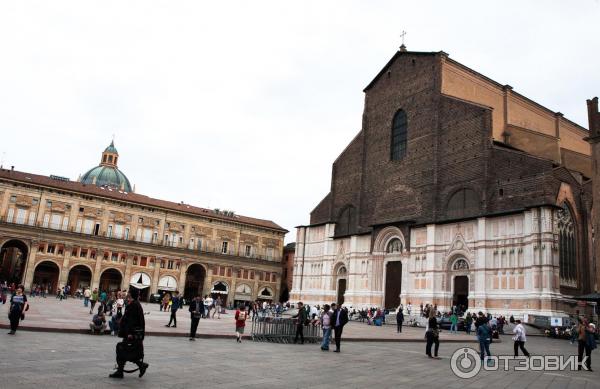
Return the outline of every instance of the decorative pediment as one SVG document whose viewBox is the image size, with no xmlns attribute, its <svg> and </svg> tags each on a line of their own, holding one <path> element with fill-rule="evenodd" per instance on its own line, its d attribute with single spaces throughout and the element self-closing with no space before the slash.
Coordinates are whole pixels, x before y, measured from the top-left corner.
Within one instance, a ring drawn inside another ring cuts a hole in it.
<svg viewBox="0 0 600 389">
<path fill-rule="evenodd" d="M 472 253 L 468 246 L 466 241 L 461 233 L 457 233 L 454 239 L 447 252 L 446 253 L 446 257 L 450 256 L 451 255 L 456 252 L 460 252 L 469 257 L 473 254 Z"/>
</svg>

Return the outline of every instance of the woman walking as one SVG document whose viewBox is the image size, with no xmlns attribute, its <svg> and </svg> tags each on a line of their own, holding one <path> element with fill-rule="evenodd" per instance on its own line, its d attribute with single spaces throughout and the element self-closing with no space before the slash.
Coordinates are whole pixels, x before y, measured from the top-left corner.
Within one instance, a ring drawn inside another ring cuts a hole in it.
<svg viewBox="0 0 600 389">
<path fill-rule="evenodd" d="M 523 353 L 526 357 L 531 356 L 524 346 L 526 341 L 526 332 L 524 326 L 521 324 L 521 320 L 515 320 L 516 325 L 513 331 L 514 334 L 513 338 L 514 342 L 514 357 L 518 357 L 518 349 L 520 348 Z"/>
<path fill-rule="evenodd" d="M 14 335 L 18 327 L 19 323 L 24 317 L 24 312 L 28 310 L 29 306 L 25 294 L 23 293 L 24 289 L 23 285 L 19 285 L 16 289 L 15 294 L 11 297 L 10 301 L 9 312 L 10 330 L 9 335 Z"/>
<path fill-rule="evenodd" d="M 438 359 L 439 341 L 439 329 L 436 317 L 435 316 L 435 312 L 432 308 L 429 313 L 429 317 L 426 330 L 426 338 L 427 342 L 426 345 L 426 354 L 429 358 L 433 358 Z M 431 351 L 432 347 L 435 343 L 434 354 L 432 357 Z"/>
</svg>

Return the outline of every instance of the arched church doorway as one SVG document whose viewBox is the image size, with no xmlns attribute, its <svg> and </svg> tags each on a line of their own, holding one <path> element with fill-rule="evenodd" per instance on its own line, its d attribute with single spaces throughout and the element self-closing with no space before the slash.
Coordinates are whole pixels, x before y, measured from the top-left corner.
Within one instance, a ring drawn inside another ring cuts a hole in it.
<svg viewBox="0 0 600 389">
<path fill-rule="evenodd" d="M 6 280 L 8 284 L 14 283 L 19 284 L 23 282 L 25 266 L 27 261 L 28 253 L 28 248 L 26 244 L 19 240 L 9 240 L 3 244 L 0 250 L 0 281 Z"/>
<path fill-rule="evenodd" d="M 115 291 L 120 289 L 122 284 L 122 275 L 118 270 L 113 268 L 109 268 L 104 271 L 100 276 L 99 289 L 101 291 L 107 291 L 105 292 Z"/>
<path fill-rule="evenodd" d="M 337 269 L 336 276 L 337 297 L 336 301 L 339 307 L 344 304 L 345 298 L 345 293 L 347 286 L 347 271 L 346 267 L 342 265 Z"/>
<path fill-rule="evenodd" d="M 88 267 L 83 265 L 76 265 L 69 271 L 67 284 L 70 286 L 71 293 L 75 293 L 77 289 L 81 288 L 82 290 L 91 286 L 92 273 Z"/>
<path fill-rule="evenodd" d="M 401 285 L 402 275 L 402 263 L 399 261 L 392 261 L 387 263 L 386 268 L 385 298 L 384 303 L 384 309 L 396 309 L 400 304 Z"/>
<path fill-rule="evenodd" d="M 193 264 L 188 267 L 186 274 L 186 280 L 184 290 L 184 300 L 189 301 L 198 295 L 203 297 L 203 285 L 206 274 L 206 272 L 203 266 L 199 264 Z"/>
<path fill-rule="evenodd" d="M 454 280 L 454 284 L 453 305 L 458 307 L 460 312 L 465 312 L 468 308 L 469 281 L 468 276 L 455 276 Z"/>
<path fill-rule="evenodd" d="M 33 281 L 33 285 L 40 285 L 43 287 L 47 287 L 49 293 L 53 294 L 57 292 L 59 286 L 58 283 L 60 272 L 60 270 L 57 264 L 51 261 L 43 261 L 36 266 L 34 272 Z"/>
</svg>

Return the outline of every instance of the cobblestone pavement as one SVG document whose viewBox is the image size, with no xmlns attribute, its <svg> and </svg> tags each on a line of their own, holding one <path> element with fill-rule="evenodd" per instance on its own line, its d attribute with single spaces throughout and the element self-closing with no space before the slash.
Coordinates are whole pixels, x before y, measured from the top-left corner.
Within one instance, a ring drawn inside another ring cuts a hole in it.
<svg viewBox="0 0 600 389">
<path fill-rule="evenodd" d="M 30 309 L 26 314 L 26 318 L 21 324 L 22 328 L 49 329 L 74 332 L 84 330 L 88 330 L 92 317 L 89 313 L 89 308 L 84 308 L 82 300 L 70 298 L 61 302 L 52 296 L 47 298 L 30 298 Z M 393 340 L 400 340 L 419 341 L 423 339 L 424 329 L 418 328 L 404 327 L 402 334 L 397 334 L 395 325 L 388 325 L 381 327 L 369 326 L 365 323 L 352 322 L 344 329 L 346 338 L 357 339 L 365 339 L 386 341 Z M 145 317 L 147 332 L 163 335 L 177 335 L 184 336 L 189 333 L 190 323 L 190 317 L 187 306 L 177 313 L 177 328 L 169 328 L 165 327 L 169 320 L 170 312 L 160 312 L 158 304 L 149 304 L 143 303 L 144 311 L 148 313 Z M 201 319 L 198 330 L 198 335 L 221 336 L 229 336 L 234 337 L 235 326 L 232 311 L 226 311 L 229 313 L 221 315 L 221 319 Z M 455 335 L 445 331 L 441 335 L 442 340 L 450 339 L 468 342 L 473 342 L 474 337 L 467 337 L 464 333 Z M 7 317 L 8 304 L 0 306 L 0 325 L 8 326 L 9 323 Z M 250 333 L 249 329 L 246 333 Z"/>
<path fill-rule="evenodd" d="M 450 368 L 450 356 L 460 345 L 441 342 L 439 361 L 424 356 L 424 343 L 400 343 L 354 342 L 342 343 L 342 353 L 322 352 L 317 345 L 290 345 L 263 343 L 248 341 L 238 344 L 233 339 L 200 339 L 194 343 L 182 337 L 147 337 L 145 344 L 146 360 L 151 366 L 143 379 L 131 374 L 116 382 L 107 377 L 114 365 L 114 350 L 117 339 L 109 336 L 94 336 L 78 334 L 55 334 L 22 331 L 13 336 L 0 334 L 0 350 L 4 351 L 0 363 L 0 388 L 20 389 L 35 388 L 203 388 L 392 388 L 404 387 L 437 388 L 589 388 L 600 387 L 600 374 L 596 372 L 483 371 L 468 381 L 455 377 Z M 569 355 L 576 352 L 576 347 L 563 340 L 532 337 L 526 344 L 532 355 L 551 354 Z M 512 344 L 508 337 L 504 342 L 491 344 L 492 354 L 512 354 Z"/>
</svg>

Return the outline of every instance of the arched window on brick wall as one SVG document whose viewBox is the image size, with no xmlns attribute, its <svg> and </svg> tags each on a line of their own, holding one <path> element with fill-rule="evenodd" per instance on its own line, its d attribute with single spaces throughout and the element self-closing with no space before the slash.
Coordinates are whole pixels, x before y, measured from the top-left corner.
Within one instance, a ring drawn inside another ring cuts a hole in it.
<svg viewBox="0 0 600 389">
<path fill-rule="evenodd" d="M 565 203 L 563 203 L 562 207 L 558 212 L 559 251 L 559 269 L 561 284 L 572 286 L 577 286 L 576 240 L 575 225 L 570 207 Z"/>
<path fill-rule="evenodd" d="M 391 136 L 390 159 L 393 161 L 397 161 L 402 159 L 405 157 L 407 150 L 407 115 L 401 108 L 395 115 L 393 119 Z"/>
<path fill-rule="evenodd" d="M 460 218 L 475 215 L 479 210 L 479 200 L 476 192 L 470 189 L 464 188 L 455 192 L 451 197 L 448 203 L 447 210 L 447 216 L 451 218 Z"/>
<path fill-rule="evenodd" d="M 350 205 L 344 207 L 340 213 L 338 219 L 336 223 L 336 230 L 335 235 L 339 236 L 344 235 L 348 235 L 352 234 L 356 232 L 356 211 L 354 206 Z"/>
</svg>

